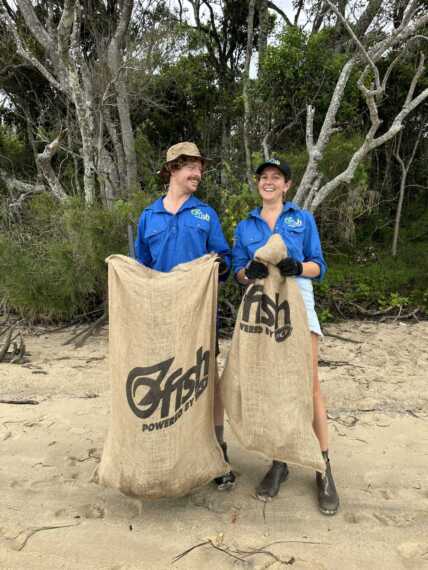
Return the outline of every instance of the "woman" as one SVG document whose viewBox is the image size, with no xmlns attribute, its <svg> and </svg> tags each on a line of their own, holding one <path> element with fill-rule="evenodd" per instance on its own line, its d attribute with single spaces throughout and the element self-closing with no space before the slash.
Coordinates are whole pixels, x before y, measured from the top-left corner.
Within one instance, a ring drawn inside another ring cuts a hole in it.
<svg viewBox="0 0 428 570">
<path fill-rule="evenodd" d="M 312 279 L 321 280 L 327 268 L 323 256 L 316 223 L 311 213 L 300 208 L 291 202 L 282 202 L 291 185 L 291 171 L 287 164 L 276 159 L 271 159 L 259 165 L 256 171 L 258 189 L 262 202 L 262 207 L 254 209 L 245 220 L 239 223 L 236 230 L 233 251 L 234 274 L 239 283 L 247 285 L 258 279 L 264 279 L 269 273 L 266 265 L 253 259 L 256 250 L 265 244 L 273 233 L 278 233 L 287 245 L 288 256 L 277 265 L 283 277 L 295 276 L 306 307 L 311 335 L 313 366 L 313 400 L 314 414 L 313 425 L 326 465 L 326 472 L 324 476 L 317 472 L 316 477 L 320 511 L 324 514 L 333 515 L 338 511 L 339 500 L 332 475 L 328 453 L 328 429 L 326 411 L 321 393 L 318 372 L 318 339 L 322 334 L 314 306 Z M 287 479 L 289 473 L 287 464 L 274 460 L 272 465 L 256 490 L 257 496 L 264 500 L 277 496 L 281 483 Z"/>
</svg>

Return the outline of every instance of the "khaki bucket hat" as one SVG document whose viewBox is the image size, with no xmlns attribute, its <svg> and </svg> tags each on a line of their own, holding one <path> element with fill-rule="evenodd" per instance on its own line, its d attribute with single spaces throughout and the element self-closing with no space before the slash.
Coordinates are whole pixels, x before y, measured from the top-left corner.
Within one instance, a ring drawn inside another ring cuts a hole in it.
<svg viewBox="0 0 428 570">
<path fill-rule="evenodd" d="M 204 165 L 208 159 L 206 157 L 202 156 L 196 144 L 188 141 L 178 143 L 170 147 L 167 151 L 166 157 L 166 161 L 161 168 L 159 174 L 163 177 L 166 173 L 166 168 L 167 164 L 175 160 L 181 156 L 189 157 L 193 158 L 197 158 L 201 160 Z"/>
</svg>

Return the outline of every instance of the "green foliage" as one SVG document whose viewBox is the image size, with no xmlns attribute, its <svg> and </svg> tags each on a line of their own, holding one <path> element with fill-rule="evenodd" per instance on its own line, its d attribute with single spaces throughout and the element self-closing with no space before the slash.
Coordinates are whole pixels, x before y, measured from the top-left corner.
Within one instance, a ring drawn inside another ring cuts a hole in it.
<svg viewBox="0 0 428 570">
<path fill-rule="evenodd" d="M 202 54 L 193 55 L 188 54 L 177 61 L 164 65 L 160 73 L 152 77 L 145 89 L 146 98 L 156 103 L 149 106 L 145 104 L 133 112 L 133 121 L 140 125 L 148 142 L 164 157 L 164 150 L 179 140 L 193 140 L 197 143 L 201 143 L 201 133 L 210 133 L 210 137 L 219 136 L 217 115 L 218 111 L 219 93 L 215 83 L 215 71 L 208 63 L 206 55 Z"/>
<path fill-rule="evenodd" d="M 0 169 L 17 173 L 24 173 L 29 170 L 32 170 L 31 162 L 33 158 L 26 145 L 24 140 L 16 132 L 5 125 L 0 125 Z"/>
<path fill-rule="evenodd" d="M 381 250 L 373 255 L 374 250 L 370 249 L 370 255 L 366 257 L 356 254 L 346 260 L 341 257 L 327 256 L 330 267 L 323 282 L 316 285 L 315 290 L 320 309 L 320 314 L 332 315 L 346 317 L 367 316 L 371 313 L 382 312 L 387 310 L 396 315 L 400 307 L 404 314 L 419 307 L 423 315 L 428 316 L 428 284 L 426 280 L 428 273 L 428 249 L 426 243 L 414 244 L 407 244 L 396 259 L 392 258 L 390 251 Z"/>
<path fill-rule="evenodd" d="M 126 227 L 128 211 L 120 207 L 107 210 L 99 206 L 86 206 L 76 199 L 62 207 L 48 195 L 43 194 L 36 197 L 30 203 L 26 212 L 26 223 L 8 234 L 2 233 L 0 240 L 0 295 L 11 309 L 26 319 L 50 321 L 68 320 L 97 306 L 106 298 L 106 269 L 105 258 L 114 253 L 127 253 Z"/>
<path fill-rule="evenodd" d="M 314 123 L 315 135 L 319 131 L 326 111 L 329 105 L 335 84 L 347 58 L 346 54 L 337 52 L 334 47 L 334 30 L 327 28 L 315 34 L 310 34 L 296 27 L 287 27 L 278 39 L 278 43 L 268 47 L 263 63 L 262 73 L 254 89 L 258 112 L 262 109 L 270 113 L 274 124 L 283 125 L 289 123 L 309 104 L 315 105 L 316 110 Z M 347 87 L 337 118 L 337 124 L 347 128 L 359 124 L 357 111 L 360 99 L 355 80 L 351 79 Z M 287 131 L 283 137 L 282 145 L 288 149 L 303 145 L 305 140 L 305 114 L 301 114 L 292 131 L 292 138 Z"/>
</svg>

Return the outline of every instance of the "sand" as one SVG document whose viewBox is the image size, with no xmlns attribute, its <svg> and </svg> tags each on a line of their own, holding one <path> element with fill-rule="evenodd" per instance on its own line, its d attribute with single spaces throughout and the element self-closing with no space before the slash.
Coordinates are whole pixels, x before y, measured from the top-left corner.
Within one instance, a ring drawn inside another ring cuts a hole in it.
<svg viewBox="0 0 428 570">
<path fill-rule="evenodd" d="M 73 330 L 25 336 L 30 361 L 22 365 L 0 363 L 0 399 L 38 401 L 37 405 L 0 404 L 0 569 L 182 569 L 275 568 L 290 566 L 296 569 L 326 570 L 343 569 L 428 569 L 428 324 L 350 322 L 328 326 L 328 331 L 358 342 L 350 342 L 327 336 L 320 347 L 322 388 L 328 405 L 332 465 L 341 499 L 340 512 L 333 518 L 318 513 L 313 473 L 293 466 L 290 477 L 275 500 L 265 504 L 254 498 L 254 487 L 270 464 L 267 458 L 242 449 L 226 425 L 231 461 L 239 479 L 235 490 L 221 494 L 212 485 L 199 489 L 186 498 L 148 502 L 123 496 L 119 492 L 98 486 L 92 479 L 100 456 L 109 421 L 110 396 L 107 357 L 107 329 L 89 339 L 81 349 L 63 345 Z M 209 539 L 213 541 L 190 552 L 174 563 L 175 556 Z M 230 343 L 223 341 L 221 359 L 226 355 Z"/>
</svg>

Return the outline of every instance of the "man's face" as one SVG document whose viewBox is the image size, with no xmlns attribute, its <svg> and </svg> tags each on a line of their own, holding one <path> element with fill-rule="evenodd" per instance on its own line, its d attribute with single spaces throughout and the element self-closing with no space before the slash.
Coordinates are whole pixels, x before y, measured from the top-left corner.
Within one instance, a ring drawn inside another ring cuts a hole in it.
<svg viewBox="0 0 428 570">
<path fill-rule="evenodd" d="M 196 159 L 192 160 L 188 160 L 180 169 L 171 171 L 171 181 L 183 191 L 188 194 L 194 193 L 197 189 L 202 177 L 203 169 L 202 161 Z"/>
</svg>

